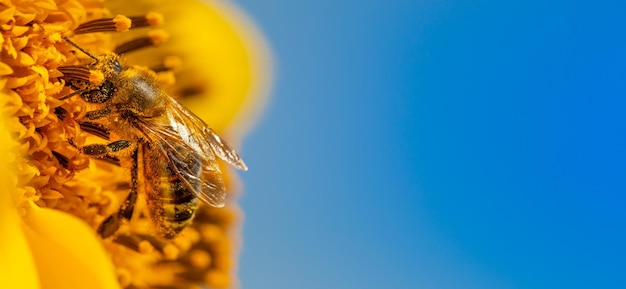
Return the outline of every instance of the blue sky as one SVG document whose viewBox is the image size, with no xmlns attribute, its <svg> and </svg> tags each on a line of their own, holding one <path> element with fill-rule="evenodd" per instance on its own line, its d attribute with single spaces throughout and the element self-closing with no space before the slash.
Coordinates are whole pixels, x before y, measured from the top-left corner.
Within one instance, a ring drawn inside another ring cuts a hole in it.
<svg viewBox="0 0 626 289">
<path fill-rule="evenodd" d="M 626 4 L 618 1 L 435 1 L 261 1 L 236 0 L 265 33 L 276 57 L 276 80 L 270 105 L 261 121 L 244 142 L 242 153 L 251 170 L 242 174 L 245 190 L 240 202 L 245 212 L 244 241 L 239 273 L 243 288 L 303 289 L 326 288 L 626 288 L 626 183 L 626 115 L 626 40 L 624 36 Z"/>
</svg>

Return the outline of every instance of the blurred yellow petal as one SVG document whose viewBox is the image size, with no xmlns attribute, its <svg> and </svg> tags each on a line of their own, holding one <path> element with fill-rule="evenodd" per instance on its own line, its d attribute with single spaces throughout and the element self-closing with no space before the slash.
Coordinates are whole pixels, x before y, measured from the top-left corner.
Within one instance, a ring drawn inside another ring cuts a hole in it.
<svg viewBox="0 0 626 289">
<path fill-rule="evenodd" d="M 20 221 L 14 208 L 9 208 L 3 197 L 3 203 L 0 213 L 0 251 L 0 256 L 2 256 L 0 263 L 0 278 L 3 288 L 14 288 L 35 289 L 39 288 L 38 276 L 32 255 L 25 237 L 19 225 Z M 7 192 L 4 187 L 1 195 L 6 196 Z"/>
<path fill-rule="evenodd" d="M 0 118 L 0 170 L 5 173 L 0 174 L 0 257 L 0 279 L 2 283 L 2 288 L 14 288 L 35 289 L 39 288 L 39 283 L 35 264 L 25 236 L 22 232 L 20 227 L 21 221 L 17 211 L 13 203 L 12 185 L 11 176 L 7 173 L 16 170 L 12 163 L 15 155 L 14 148 L 14 142 L 9 135 L 4 122 L 4 118 Z"/>
<path fill-rule="evenodd" d="M 91 228 L 78 218 L 56 210 L 40 208 L 32 205 L 27 211 L 24 218 L 25 224 L 23 228 L 34 257 L 41 283 L 41 288 L 78 288 L 111 289 L 120 288 L 111 262 Z"/>
</svg>

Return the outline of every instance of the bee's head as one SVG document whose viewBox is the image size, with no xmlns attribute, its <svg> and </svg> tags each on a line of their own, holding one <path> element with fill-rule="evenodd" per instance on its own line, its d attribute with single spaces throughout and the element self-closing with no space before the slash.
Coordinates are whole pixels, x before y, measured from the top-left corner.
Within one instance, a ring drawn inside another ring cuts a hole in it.
<svg viewBox="0 0 626 289">
<path fill-rule="evenodd" d="M 88 69 L 92 69 L 100 71 L 104 74 L 105 79 L 111 80 L 117 77 L 121 72 L 123 68 L 119 60 L 119 56 L 114 53 L 110 53 L 102 55 L 97 57 L 74 42 L 67 37 L 62 38 L 69 44 L 85 54 L 95 61 L 87 66 Z"/>
<path fill-rule="evenodd" d="M 117 77 L 121 72 L 123 68 L 119 60 L 119 56 L 113 53 L 108 53 L 110 54 L 105 54 L 98 57 L 96 62 L 90 65 L 90 68 L 101 71 L 104 75 L 105 79 L 113 79 Z"/>
</svg>

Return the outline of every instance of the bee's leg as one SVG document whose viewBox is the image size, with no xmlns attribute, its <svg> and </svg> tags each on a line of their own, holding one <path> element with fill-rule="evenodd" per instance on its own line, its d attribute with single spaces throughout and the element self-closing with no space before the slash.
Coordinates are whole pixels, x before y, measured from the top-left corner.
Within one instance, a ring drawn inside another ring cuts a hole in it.
<svg viewBox="0 0 626 289">
<path fill-rule="evenodd" d="M 104 126 L 98 123 L 85 121 L 79 123 L 81 130 L 90 134 L 106 140 L 110 140 L 110 133 L 108 129 Z M 96 159 L 101 160 L 114 165 L 120 166 L 120 160 L 113 155 L 106 154 L 97 157 Z M 69 159 L 63 155 L 55 151 L 52 151 L 53 154 L 58 161 L 59 161 L 60 165 L 67 169 L 69 164 Z M 100 117 L 94 117 L 89 119 L 96 119 L 104 116 L 111 111 L 107 109 L 103 109 L 99 110 L 87 112 L 86 116 L 92 115 L 92 117 L 96 115 Z M 66 110 L 61 107 L 56 107 L 54 112 L 60 120 L 64 120 L 65 117 L 67 117 L 68 113 Z M 69 142 L 72 146 L 77 147 L 70 138 Z"/>
<path fill-rule="evenodd" d="M 110 140 L 110 133 L 108 129 L 100 124 L 91 122 L 80 122 L 79 124 L 81 129 L 85 132 L 98 137 L 106 140 Z M 98 155 L 95 159 L 103 161 L 117 166 L 121 166 L 119 158 L 112 154 L 107 153 L 103 155 Z M 120 144 L 114 145 L 111 143 L 106 146 L 113 146 L 114 148 Z M 76 147 L 70 138 L 70 144 Z"/>
<path fill-rule="evenodd" d="M 116 157 L 111 155 L 105 155 L 98 158 L 97 159 L 108 163 L 117 166 L 121 166 L 121 164 L 119 158 Z"/>
<path fill-rule="evenodd" d="M 80 122 L 79 125 L 82 131 L 98 137 L 105 140 L 110 140 L 110 132 L 107 128 L 100 124 L 92 122 L 84 121 L 86 122 Z"/>
<path fill-rule="evenodd" d="M 68 99 L 73 96 L 84 92 L 84 90 L 77 90 L 69 94 L 59 98 L 59 100 L 64 100 Z"/>
<path fill-rule="evenodd" d="M 84 118 L 91 120 L 96 120 L 107 116 L 111 114 L 111 112 L 112 112 L 110 108 L 104 108 L 106 109 L 95 110 L 86 112 Z"/>
<path fill-rule="evenodd" d="M 112 142 L 108 144 L 94 144 L 86 145 L 80 148 L 75 145 L 70 138 L 69 142 L 76 147 L 83 153 L 91 157 L 100 158 L 107 156 L 114 156 L 118 152 L 131 146 L 131 142 L 127 140 L 120 140 Z"/>
<path fill-rule="evenodd" d="M 129 220 L 132 216 L 137 196 L 137 148 L 135 148 L 131 155 L 132 159 L 130 192 L 122 204 L 118 211 L 110 216 L 102 222 L 98 229 L 98 233 L 104 238 L 111 237 L 119 228 L 122 219 Z M 82 152 L 89 156 L 115 165 L 120 166 L 120 160 L 113 154 L 131 146 L 131 142 L 126 140 L 120 140 L 112 142 L 108 144 L 95 144 L 84 146 L 80 149 L 70 138 L 68 142 Z M 105 127 L 97 123 L 85 122 L 81 122 L 79 127 L 84 131 L 107 140 L 110 139 L 110 133 Z M 66 115 L 64 111 L 59 111 L 58 115 Z M 59 159 L 60 163 L 63 159 Z"/>
<path fill-rule="evenodd" d="M 80 93 L 81 98 L 87 102 L 91 103 L 95 103 L 99 104 L 107 102 L 113 95 L 115 91 L 114 84 L 110 81 L 106 80 L 96 89 L 90 90 Z"/>
<path fill-rule="evenodd" d="M 132 216 L 137 198 L 138 193 L 137 189 L 138 183 L 138 148 L 135 148 L 131 155 L 132 164 L 131 169 L 131 177 L 130 192 L 120 207 L 118 211 L 110 216 L 102 222 L 97 231 L 103 238 L 107 238 L 113 235 L 119 228 L 121 222 L 130 220 Z"/>
<path fill-rule="evenodd" d="M 79 121 L 79 126 L 83 131 L 96 136 L 105 140 L 110 140 L 110 131 L 103 125 L 98 123 L 87 121 Z M 103 117 L 107 116 L 111 113 L 110 109 L 106 108 L 105 109 L 90 111 L 85 114 L 85 118 L 92 120 L 96 120 Z M 58 118 L 62 121 L 67 117 L 69 113 L 61 107 L 57 107 L 54 111 Z"/>
</svg>

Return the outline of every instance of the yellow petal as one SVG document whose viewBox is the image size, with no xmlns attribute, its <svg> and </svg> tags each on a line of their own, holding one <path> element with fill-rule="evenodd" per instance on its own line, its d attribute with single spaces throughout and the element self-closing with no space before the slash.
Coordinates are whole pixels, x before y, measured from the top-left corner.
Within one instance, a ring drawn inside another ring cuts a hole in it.
<svg viewBox="0 0 626 289">
<path fill-rule="evenodd" d="M 113 265 L 91 229 L 82 221 L 68 214 L 56 210 L 41 208 L 34 205 L 27 209 L 23 229 L 33 254 L 38 271 L 42 289 L 65 288 L 76 288 L 113 289 L 120 288 L 114 273 Z"/>
<path fill-rule="evenodd" d="M 5 205 L 2 206 L 0 214 L 0 256 L 2 256 L 0 263 L 0 278 L 3 288 L 14 288 L 35 289 L 39 288 L 38 278 L 35 265 L 25 237 L 19 225 L 20 221 L 14 207 L 10 209 L 5 206 L 8 202 L 3 199 L 2 201 Z M 4 196 L 8 194 L 4 187 L 1 193 Z"/>
<path fill-rule="evenodd" d="M 0 257 L 0 279 L 2 284 L 2 288 L 14 288 L 35 289 L 39 288 L 38 278 L 35 265 L 25 237 L 21 230 L 20 225 L 21 221 L 13 204 L 11 178 L 6 172 L 0 175 Z M 14 143 L 11 139 L 5 126 L 4 119 L 0 119 L 0 171 L 5 172 L 8 170 L 14 170 L 11 165 L 14 154 L 12 146 Z"/>
</svg>

